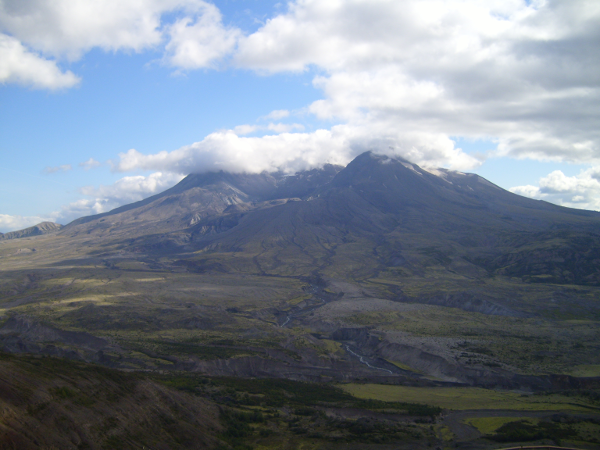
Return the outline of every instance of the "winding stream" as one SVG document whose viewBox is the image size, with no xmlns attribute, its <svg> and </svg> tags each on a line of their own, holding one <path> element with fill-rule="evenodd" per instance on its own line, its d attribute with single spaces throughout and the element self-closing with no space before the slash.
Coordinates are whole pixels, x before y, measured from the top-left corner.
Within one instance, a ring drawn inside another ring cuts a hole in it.
<svg viewBox="0 0 600 450">
<path fill-rule="evenodd" d="M 317 296 L 318 291 L 318 287 L 311 285 L 311 291 L 313 294 L 315 299 L 321 302 L 320 304 L 312 305 L 306 309 L 298 309 L 297 311 L 286 316 L 286 320 L 278 327 L 284 328 L 290 321 L 290 320 L 296 317 L 305 316 L 310 313 L 323 306 L 328 303 L 324 299 Z"/>
<path fill-rule="evenodd" d="M 317 296 L 318 290 L 317 286 L 311 285 L 311 289 L 315 299 L 320 301 L 321 304 L 314 305 L 310 307 L 305 310 L 302 309 L 291 314 L 287 315 L 285 320 L 279 327 L 284 328 L 294 317 L 298 316 L 305 315 L 327 304 L 326 300 Z M 388 372 L 390 374 L 395 374 L 391 370 L 380 367 L 374 366 L 367 361 L 363 356 L 351 350 L 349 346 L 345 345 L 346 350 L 351 354 L 358 358 L 361 363 L 372 369 Z"/>
<path fill-rule="evenodd" d="M 353 355 L 359 358 L 360 362 L 368 366 L 369 368 L 379 370 L 385 371 L 393 375 L 392 371 L 387 369 L 374 366 L 364 359 L 364 357 L 356 353 L 350 349 L 348 345 L 345 345 L 346 350 Z"/>
</svg>

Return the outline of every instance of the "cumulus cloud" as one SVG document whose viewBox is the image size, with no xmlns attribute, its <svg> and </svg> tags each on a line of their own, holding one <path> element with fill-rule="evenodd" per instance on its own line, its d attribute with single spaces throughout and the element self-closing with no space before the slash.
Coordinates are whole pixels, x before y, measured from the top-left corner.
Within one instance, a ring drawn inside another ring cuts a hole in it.
<svg viewBox="0 0 600 450">
<path fill-rule="evenodd" d="M 168 27 L 166 32 L 169 36 L 170 40 L 166 47 L 165 64 L 184 69 L 196 69 L 210 66 L 226 55 L 230 54 L 241 35 L 241 30 L 232 27 L 228 28 L 223 26 L 220 11 L 213 5 L 206 3 L 200 6 L 202 12 L 194 17 L 184 17 Z"/>
<path fill-rule="evenodd" d="M 583 209 L 600 210 L 600 166 L 596 166 L 582 171 L 577 175 L 571 177 L 567 176 L 561 171 L 557 170 L 540 179 L 538 186 L 527 185 L 515 187 L 510 189 L 512 192 L 532 198 L 541 199 L 564 206 Z"/>
<path fill-rule="evenodd" d="M 493 155 L 572 162 L 600 162 L 600 135 L 598 131 L 600 87 L 597 75 L 600 65 L 597 43 L 600 39 L 600 9 L 596 1 L 549 1 L 409 0 L 402 2 L 387 0 L 351 0 L 327 2 L 316 0 L 297 0 L 288 4 L 288 10 L 271 18 L 259 30 L 245 37 L 233 33 L 228 41 L 216 10 L 206 9 L 206 17 L 221 30 L 213 35 L 227 46 L 215 45 L 220 53 L 233 52 L 232 61 L 237 67 L 265 73 L 300 72 L 316 68 L 313 85 L 323 93 L 323 98 L 307 106 L 306 111 L 322 120 L 337 123 L 333 128 L 307 133 L 297 124 L 274 122 L 266 126 L 242 125 L 231 131 L 220 131 L 182 149 L 146 156 L 132 149 L 113 164 L 116 171 L 152 168 L 184 173 L 219 168 L 238 171 L 305 168 L 333 160 L 344 163 L 366 149 L 402 156 L 426 166 L 440 165 L 461 170 L 475 169 L 482 161 L 456 147 L 450 136 L 492 140 L 498 144 Z M 193 38 L 197 22 L 184 19 L 172 27 L 199 50 L 181 53 L 180 67 L 191 67 L 203 58 L 202 36 Z M 288 109 L 276 110 L 259 119 L 277 121 L 290 116 Z M 260 131 L 274 131 L 278 136 L 239 137 Z"/>
<path fill-rule="evenodd" d="M 25 48 L 17 39 L 0 33 L 0 84 L 13 83 L 33 88 L 54 90 L 73 87 L 80 82 L 80 78 L 69 71 L 64 72 L 59 69 L 55 61 L 47 60 L 32 52 Z"/>
<path fill-rule="evenodd" d="M 69 164 L 65 164 L 67 165 L 63 165 L 54 167 L 47 167 L 44 169 L 44 173 L 51 174 L 59 172 L 66 172 L 72 170 L 72 166 Z"/>
<path fill-rule="evenodd" d="M 434 0 L 380 1 L 359 0 L 330 2 L 299 0 L 290 4 L 287 12 L 271 19 L 259 30 L 241 41 L 233 60 L 240 66 L 264 72 L 304 71 L 315 65 L 324 72 L 314 78 L 313 84 L 324 92 L 324 98 L 311 104 L 308 110 L 320 118 L 354 124 L 378 124 L 390 131 L 393 127 L 428 133 L 494 139 L 499 143 L 496 155 L 576 162 L 600 161 L 600 134 L 598 129 L 600 90 L 597 74 L 600 67 L 600 53 L 596 50 L 600 37 L 600 8 L 597 2 L 586 0 L 523 1 Z"/>
<path fill-rule="evenodd" d="M 56 0 L 52 1 L 40 0 L 0 0 L 0 27 L 22 42 L 33 48 L 48 54 L 67 58 L 73 60 L 80 58 L 85 52 L 95 47 L 111 51 L 126 49 L 139 51 L 160 43 L 162 37 L 159 29 L 161 14 L 174 8 L 183 2 L 169 1 L 107 0 L 99 2 L 91 1 Z"/>
<path fill-rule="evenodd" d="M 86 197 L 66 205 L 59 211 L 54 214 L 61 223 L 67 223 L 79 217 L 106 212 L 123 205 L 138 201 L 163 191 L 173 186 L 184 177 L 172 173 L 156 172 L 146 176 L 129 176 L 122 178 L 111 185 L 106 186 L 102 185 L 98 187 L 92 186 L 87 186 L 80 189 L 80 193 Z"/>
<path fill-rule="evenodd" d="M 37 216 L 15 216 L 3 214 L 0 214 L 0 232 L 5 233 L 12 231 L 19 230 L 33 226 L 45 221 L 54 221 L 54 217 L 50 216 L 45 217 Z"/>
<path fill-rule="evenodd" d="M 281 169 L 293 172 L 322 164 L 326 160 L 333 163 L 347 163 L 348 144 L 343 133 L 335 129 L 329 130 L 319 130 L 313 133 L 286 133 L 257 137 L 240 137 L 232 129 L 212 133 L 201 141 L 170 152 L 165 151 L 151 155 L 145 155 L 133 149 L 119 155 L 119 160 L 112 162 L 113 170 L 122 172 L 139 169 L 150 170 L 163 170 L 181 174 L 204 172 L 214 170 L 226 170 L 236 172 L 252 172 L 273 171 Z"/>
<path fill-rule="evenodd" d="M 88 170 L 101 166 L 101 163 L 97 161 L 93 158 L 90 158 L 90 159 L 84 162 L 79 163 L 79 167 L 81 167 L 86 170 Z"/>
<path fill-rule="evenodd" d="M 54 89 L 75 86 L 80 80 L 72 72 L 60 72 L 55 61 L 46 57 L 76 61 L 93 48 L 99 48 L 105 51 L 131 51 L 140 52 L 150 49 L 165 50 L 163 61 L 167 64 L 180 69 L 194 69 L 213 66 L 217 60 L 231 53 L 241 33 L 238 29 L 225 27 L 222 23 L 220 11 L 213 5 L 202 0 L 106 0 L 100 1 L 78 0 L 0 0 L 0 33 L 0 67 L 0 83 L 18 83 L 35 87 Z"/>
</svg>

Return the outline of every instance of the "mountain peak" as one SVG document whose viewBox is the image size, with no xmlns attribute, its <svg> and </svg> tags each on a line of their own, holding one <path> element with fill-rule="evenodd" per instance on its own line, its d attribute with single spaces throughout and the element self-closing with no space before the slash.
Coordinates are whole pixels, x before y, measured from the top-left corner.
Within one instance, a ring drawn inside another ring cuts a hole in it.
<svg viewBox="0 0 600 450">
<path fill-rule="evenodd" d="M 402 183 L 407 190 L 416 184 L 423 184 L 423 177 L 429 174 L 418 166 L 400 157 L 392 157 L 368 151 L 359 155 L 343 170 L 338 174 L 334 180 L 333 184 L 337 186 L 342 186 L 370 184 L 372 186 L 379 186 L 386 189 Z"/>
</svg>

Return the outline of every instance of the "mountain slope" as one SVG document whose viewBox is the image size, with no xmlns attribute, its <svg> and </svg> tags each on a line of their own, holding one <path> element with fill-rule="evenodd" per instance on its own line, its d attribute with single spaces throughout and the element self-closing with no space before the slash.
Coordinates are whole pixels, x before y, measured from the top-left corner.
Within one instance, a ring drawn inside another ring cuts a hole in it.
<svg viewBox="0 0 600 450">
<path fill-rule="evenodd" d="M 234 174 L 223 172 L 199 174 L 191 174 L 175 186 L 161 193 L 141 201 L 120 207 L 109 212 L 77 219 L 66 226 L 65 233 L 123 234 L 137 236 L 152 233 L 162 233 L 184 229 L 193 225 L 208 217 L 215 217 L 232 210 L 237 204 L 243 211 L 256 207 L 256 203 L 282 198 L 306 197 L 317 187 L 329 182 L 342 167 L 327 165 L 321 169 L 316 169 L 292 176 L 285 176 L 281 173 L 241 174 Z"/>
</svg>

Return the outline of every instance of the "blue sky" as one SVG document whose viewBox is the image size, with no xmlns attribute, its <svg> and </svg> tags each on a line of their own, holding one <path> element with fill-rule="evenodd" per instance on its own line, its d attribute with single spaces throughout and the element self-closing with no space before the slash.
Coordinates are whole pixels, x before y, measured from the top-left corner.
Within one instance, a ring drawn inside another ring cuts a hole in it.
<svg viewBox="0 0 600 450">
<path fill-rule="evenodd" d="M 251 0 L 208 2 L 200 0 L 128 0 L 100 2 L 63 0 L 0 1 L 0 233 L 48 220 L 66 223 L 82 215 L 102 212 L 167 189 L 188 173 L 222 169 L 236 171 L 301 170 L 329 162 L 344 164 L 366 149 L 401 156 L 423 166 L 442 167 L 476 173 L 513 192 L 573 207 L 600 209 L 599 61 L 600 7 L 594 1 L 411 1 L 334 1 L 299 0 L 287 3 Z"/>
</svg>

